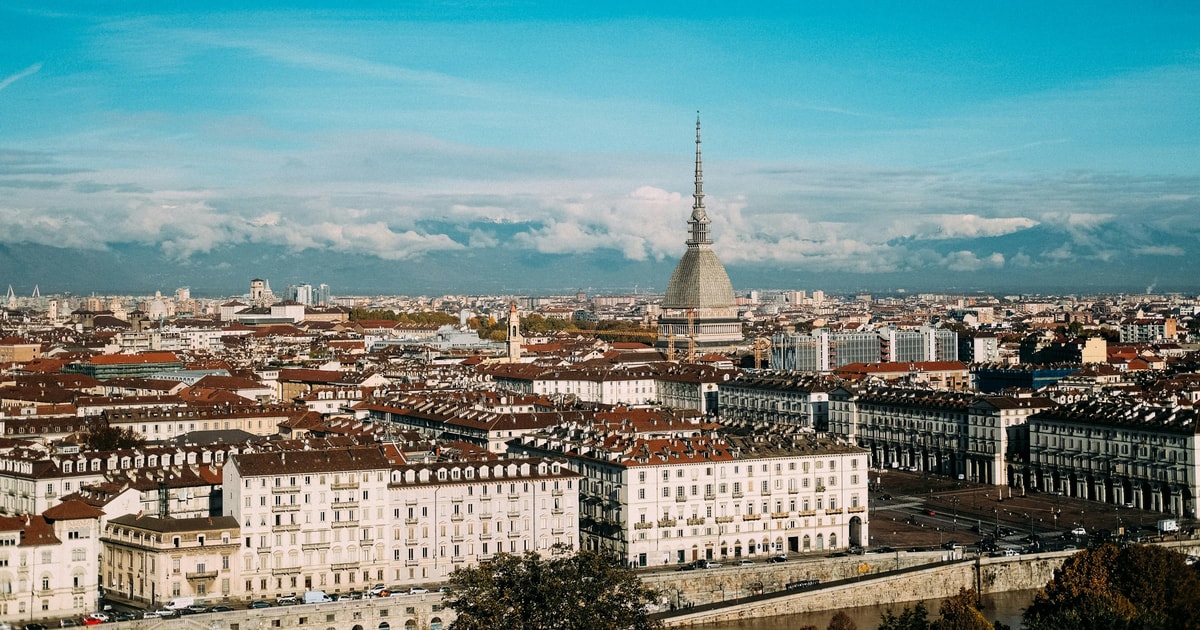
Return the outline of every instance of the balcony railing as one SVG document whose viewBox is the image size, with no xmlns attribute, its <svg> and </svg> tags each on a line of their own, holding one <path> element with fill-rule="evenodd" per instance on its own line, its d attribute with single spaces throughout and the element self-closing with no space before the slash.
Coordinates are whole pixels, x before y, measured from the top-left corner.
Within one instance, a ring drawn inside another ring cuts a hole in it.
<svg viewBox="0 0 1200 630">
<path fill-rule="evenodd" d="M 351 481 L 349 482 L 343 482 L 335 483 L 331 484 L 331 490 L 348 490 L 357 489 L 360 487 L 360 483 L 357 481 Z"/>
<path fill-rule="evenodd" d="M 647 529 L 651 529 L 655 524 L 651 522 L 634 522 L 634 529 L 636 530 Z"/>
<path fill-rule="evenodd" d="M 857 513 L 866 511 L 866 506 L 856 506 L 848 508 L 848 512 L 853 513 Z"/>
<path fill-rule="evenodd" d="M 672 527 L 676 526 L 677 520 L 675 519 L 660 519 L 657 523 L 659 527 Z"/>
<path fill-rule="evenodd" d="M 686 524 L 690 526 L 702 525 L 706 523 L 706 518 L 702 517 L 698 517 L 696 518 L 691 518 L 687 519 Z"/>
<path fill-rule="evenodd" d="M 300 491 L 300 487 L 295 485 L 289 485 L 285 486 L 276 486 L 272 487 L 272 494 L 287 493 L 297 493 Z"/>
<path fill-rule="evenodd" d="M 276 513 L 283 512 L 294 512 L 299 511 L 301 506 L 297 504 L 282 504 L 280 505 L 273 505 L 271 511 Z"/>
<path fill-rule="evenodd" d="M 189 572 L 185 574 L 185 578 L 189 580 L 200 579 L 212 579 L 217 577 L 219 571 L 213 570 L 209 571 L 205 571 Z"/>
<path fill-rule="evenodd" d="M 342 528 L 357 527 L 360 521 L 354 520 L 352 521 L 336 521 L 331 524 L 333 528 Z"/>
<path fill-rule="evenodd" d="M 756 513 L 757 514 L 746 514 L 742 516 L 743 521 L 761 520 L 761 515 Z"/>
</svg>

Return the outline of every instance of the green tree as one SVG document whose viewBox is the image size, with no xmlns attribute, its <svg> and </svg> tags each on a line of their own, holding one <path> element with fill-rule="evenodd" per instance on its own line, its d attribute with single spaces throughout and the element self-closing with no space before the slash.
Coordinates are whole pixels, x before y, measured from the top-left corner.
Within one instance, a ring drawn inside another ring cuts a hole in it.
<svg viewBox="0 0 1200 630">
<path fill-rule="evenodd" d="M 613 564 L 610 559 L 593 552 L 570 553 L 568 549 L 558 547 L 547 557 L 529 551 L 522 555 L 499 554 L 490 561 L 475 566 L 456 569 L 450 576 L 447 604 L 457 612 L 457 618 L 451 626 L 451 630 L 491 630 L 497 628 L 513 630 L 551 628 L 566 630 L 640 630 L 660 628 L 660 623 L 648 617 L 645 605 L 656 597 L 631 570 Z"/>
</svg>

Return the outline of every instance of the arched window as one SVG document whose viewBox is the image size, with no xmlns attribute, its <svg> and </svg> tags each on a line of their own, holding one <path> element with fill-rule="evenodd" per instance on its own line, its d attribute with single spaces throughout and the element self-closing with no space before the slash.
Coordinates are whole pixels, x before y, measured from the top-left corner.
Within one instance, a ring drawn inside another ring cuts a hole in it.
<svg viewBox="0 0 1200 630">
<path fill-rule="evenodd" d="M 435 617 L 430 620 L 430 630 L 442 630 L 442 621 L 439 617 Z"/>
</svg>

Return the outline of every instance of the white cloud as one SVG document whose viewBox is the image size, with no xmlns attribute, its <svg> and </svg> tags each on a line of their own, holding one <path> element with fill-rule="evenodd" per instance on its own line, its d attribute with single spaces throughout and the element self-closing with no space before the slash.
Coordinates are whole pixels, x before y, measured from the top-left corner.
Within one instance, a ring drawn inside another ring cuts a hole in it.
<svg viewBox="0 0 1200 630">
<path fill-rule="evenodd" d="M 34 74 L 41 70 L 43 64 L 39 63 L 35 63 L 21 71 L 4 78 L 0 80 L 0 90 L 3 90 L 19 80 L 25 78 Z"/>
</svg>

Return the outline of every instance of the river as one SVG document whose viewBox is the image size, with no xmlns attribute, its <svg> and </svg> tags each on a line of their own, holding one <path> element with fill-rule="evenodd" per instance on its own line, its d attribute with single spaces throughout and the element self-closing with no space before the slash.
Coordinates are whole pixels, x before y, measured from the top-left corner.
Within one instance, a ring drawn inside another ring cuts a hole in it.
<svg viewBox="0 0 1200 630">
<path fill-rule="evenodd" d="M 816 626 L 820 630 L 825 630 L 835 611 L 824 611 L 745 620 L 696 626 L 696 630 L 774 630 L 798 628 L 808 625 Z M 1022 610 L 1029 605 L 1037 590 L 1027 591 L 1013 591 L 984 595 L 983 600 L 984 607 L 983 612 L 989 621 L 1000 621 L 1015 630 L 1020 628 Z M 865 606 L 844 609 L 860 630 L 875 630 L 888 606 Z M 941 599 L 925 601 L 930 621 L 937 618 Z M 913 602 L 893 607 L 893 612 L 898 613 L 905 607 L 916 603 Z"/>
</svg>

